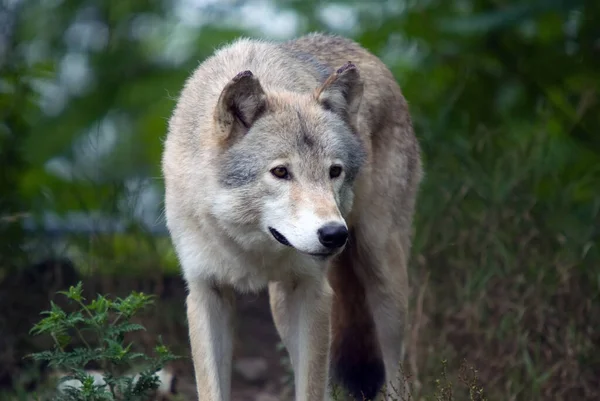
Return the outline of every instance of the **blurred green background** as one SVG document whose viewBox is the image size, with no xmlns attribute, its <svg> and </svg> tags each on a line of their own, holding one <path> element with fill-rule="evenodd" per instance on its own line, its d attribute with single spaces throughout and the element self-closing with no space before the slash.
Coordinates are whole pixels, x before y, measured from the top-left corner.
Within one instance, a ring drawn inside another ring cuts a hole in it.
<svg viewBox="0 0 600 401">
<path fill-rule="evenodd" d="M 424 388 L 433 385 L 430 379 L 444 358 L 452 365 L 465 358 L 476 367 L 491 400 L 600 400 L 600 184 L 600 2 L 577 0 L 475 0 L 303 1 L 121 0 L 117 1 L 65 0 L 0 0 L 0 283 L 7 283 L 25 267 L 45 258 L 65 256 L 74 261 L 81 274 L 120 276 L 178 275 L 178 265 L 164 230 L 160 160 L 166 124 L 184 80 L 215 48 L 240 36 L 283 40 L 312 31 L 329 31 L 351 37 L 382 58 L 396 76 L 409 103 L 416 132 L 424 151 L 425 179 L 419 196 L 411 270 L 411 334 L 408 346 L 408 369 Z"/>
</svg>

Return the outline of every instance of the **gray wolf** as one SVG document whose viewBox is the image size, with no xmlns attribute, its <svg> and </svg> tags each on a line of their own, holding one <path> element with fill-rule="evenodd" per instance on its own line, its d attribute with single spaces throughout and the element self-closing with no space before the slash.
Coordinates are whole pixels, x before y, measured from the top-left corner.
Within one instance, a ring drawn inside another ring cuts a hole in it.
<svg viewBox="0 0 600 401">
<path fill-rule="evenodd" d="M 398 386 L 396 371 L 403 356 L 403 338 L 407 317 L 407 261 L 410 248 L 413 211 L 422 171 L 419 146 L 414 134 L 407 104 L 390 70 L 375 56 L 351 40 L 337 36 L 315 33 L 282 43 L 243 38 L 223 46 L 198 66 L 185 84 L 169 122 L 162 162 L 165 190 L 165 214 L 168 228 L 188 286 L 187 315 L 198 396 L 201 400 L 230 400 L 235 291 L 257 291 L 268 288 L 273 319 L 293 365 L 297 401 L 314 401 L 328 399 L 330 377 L 356 398 L 374 398 L 384 383 Z"/>
</svg>

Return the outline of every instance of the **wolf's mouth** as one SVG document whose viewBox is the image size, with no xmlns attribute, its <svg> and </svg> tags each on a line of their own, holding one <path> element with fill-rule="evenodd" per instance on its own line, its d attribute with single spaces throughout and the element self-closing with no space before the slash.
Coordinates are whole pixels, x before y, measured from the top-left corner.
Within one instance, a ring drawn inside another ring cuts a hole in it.
<svg viewBox="0 0 600 401">
<path fill-rule="evenodd" d="M 332 254 L 334 253 L 309 253 L 308 255 L 320 260 L 325 260 L 334 255 Z"/>
<path fill-rule="evenodd" d="M 292 247 L 292 246 L 286 238 L 279 232 L 275 229 L 271 227 L 268 227 L 268 228 L 270 232 L 277 241 L 286 246 L 288 246 Z"/>
</svg>

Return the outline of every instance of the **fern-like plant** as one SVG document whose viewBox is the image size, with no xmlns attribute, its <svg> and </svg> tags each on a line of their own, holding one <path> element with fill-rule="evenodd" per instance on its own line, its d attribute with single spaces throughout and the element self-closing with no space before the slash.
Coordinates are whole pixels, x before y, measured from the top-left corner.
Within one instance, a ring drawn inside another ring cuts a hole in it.
<svg viewBox="0 0 600 401">
<path fill-rule="evenodd" d="M 160 340 L 155 349 L 156 355 L 152 357 L 142 353 L 132 351 L 131 344 L 124 344 L 125 333 L 144 330 L 143 326 L 131 322 L 131 318 L 139 311 L 152 303 L 152 296 L 134 292 L 124 299 L 118 298 L 112 300 L 100 295 L 89 303 L 83 296 L 82 284 L 80 281 L 77 286 L 71 286 L 68 291 L 59 291 L 78 306 L 74 312 L 67 312 L 51 301 L 51 310 L 41 313 L 47 315 L 32 328 L 31 333 L 36 335 L 49 334 L 54 341 L 54 349 L 36 353 L 30 355 L 33 359 L 48 362 L 49 367 L 68 372 L 59 382 L 64 384 L 51 399 L 58 401 L 131 401 L 144 400 L 160 386 L 160 380 L 156 374 L 167 362 L 176 358 Z M 90 362 L 95 362 L 102 367 L 102 383 L 98 383 L 85 369 Z M 145 365 L 134 377 L 126 372 L 133 366 Z M 74 347 L 70 347 L 75 336 L 79 338 L 81 345 Z M 78 385 L 66 385 L 67 381 Z"/>
</svg>

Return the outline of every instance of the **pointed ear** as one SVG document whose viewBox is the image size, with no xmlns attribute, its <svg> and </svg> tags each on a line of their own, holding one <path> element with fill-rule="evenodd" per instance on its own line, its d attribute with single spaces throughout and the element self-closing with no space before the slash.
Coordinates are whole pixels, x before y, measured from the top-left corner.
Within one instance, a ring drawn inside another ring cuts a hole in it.
<svg viewBox="0 0 600 401">
<path fill-rule="evenodd" d="M 260 116 L 264 111 L 266 107 L 266 95 L 257 77 L 255 77 L 251 71 L 243 71 L 238 74 L 230 81 L 226 85 L 221 93 L 214 113 L 214 117 L 220 137 L 224 141 L 230 141 L 246 133 L 251 126 Z"/>
<path fill-rule="evenodd" d="M 347 62 L 328 78 L 325 82 L 316 92 L 317 101 L 324 107 L 340 115 L 345 118 L 353 119 L 357 112 L 362 98 L 363 90 L 363 83 L 357 68 L 353 63 Z"/>
</svg>

